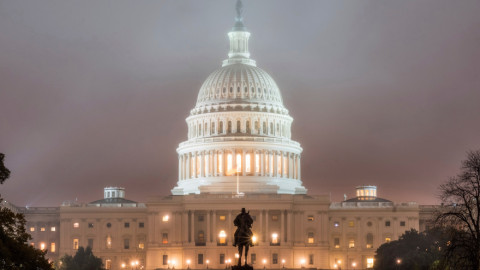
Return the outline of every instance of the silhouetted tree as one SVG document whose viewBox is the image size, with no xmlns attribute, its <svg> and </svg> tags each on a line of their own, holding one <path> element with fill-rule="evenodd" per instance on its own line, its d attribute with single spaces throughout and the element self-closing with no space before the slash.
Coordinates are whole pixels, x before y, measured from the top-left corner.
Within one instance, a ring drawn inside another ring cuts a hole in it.
<svg viewBox="0 0 480 270">
<path fill-rule="evenodd" d="M 2 153 L 0 153 L 0 184 L 2 184 L 4 183 L 6 179 L 8 179 L 10 175 L 10 171 L 5 167 L 4 163 L 4 159 L 5 155 Z"/>
<path fill-rule="evenodd" d="M 441 199 L 444 206 L 440 210 L 436 219 L 437 226 L 450 227 L 454 233 L 452 233 L 450 242 L 447 248 L 446 253 L 451 263 L 456 265 L 456 269 L 467 269 L 478 270 L 480 266 L 480 218 L 479 214 L 480 208 L 480 150 L 468 152 L 466 160 L 462 161 L 462 165 L 460 173 L 456 176 L 451 178 L 444 184 L 440 186 L 441 194 Z"/>
<path fill-rule="evenodd" d="M 405 232 L 398 240 L 383 244 L 377 249 L 375 257 L 375 264 L 374 269 L 381 270 L 390 270 L 395 269 L 410 270 L 414 269 L 419 270 L 446 269 L 442 260 L 442 251 L 448 242 L 445 237 L 442 231 L 437 230 L 433 230 L 424 233 L 420 233 L 413 229 L 412 230 Z"/>
<path fill-rule="evenodd" d="M 45 257 L 46 251 L 39 250 L 28 244 L 28 240 L 32 237 L 25 231 L 25 224 L 26 222 L 23 214 L 14 212 L 2 205 L 3 199 L 0 197 L 0 269 L 39 269 L 48 270 L 53 269 L 52 266 Z M 4 165 L 4 154 L 0 153 L 0 183 L 4 183 L 9 176 L 10 172 Z"/>
<path fill-rule="evenodd" d="M 60 260 L 59 266 L 58 270 L 102 270 L 102 262 L 101 258 L 94 256 L 90 247 L 85 248 L 81 246 L 73 257 L 71 255 L 67 255 L 63 256 Z"/>
</svg>

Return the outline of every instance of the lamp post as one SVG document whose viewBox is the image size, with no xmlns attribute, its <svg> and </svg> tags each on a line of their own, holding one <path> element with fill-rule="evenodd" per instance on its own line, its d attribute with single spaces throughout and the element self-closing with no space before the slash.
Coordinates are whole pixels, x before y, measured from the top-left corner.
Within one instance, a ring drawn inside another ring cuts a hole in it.
<svg viewBox="0 0 480 270">
<path fill-rule="evenodd" d="M 170 269 L 170 260 L 167 260 L 167 269 Z"/>
<path fill-rule="evenodd" d="M 306 259 L 301 259 L 300 264 L 301 262 L 301 268 L 304 268 L 304 265 L 306 261 L 304 260 Z"/>
<path fill-rule="evenodd" d="M 285 259 L 282 259 L 282 268 L 285 268 Z"/>
<path fill-rule="evenodd" d="M 187 265 L 187 269 L 190 269 L 190 263 L 191 263 L 190 259 L 187 259 L 186 261 Z"/>
<path fill-rule="evenodd" d="M 267 260 L 266 259 L 262 259 L 264 260 L 262 261 L 264 266 L 264 269 L 266 269 L 266 264 Z"/>
<path fill-rule="evenodd" d="M 357 265 L 357 263 L 356 262 L 352 262 L 352 264 L 353 270 L 355 270 Z"/>
<path fill-rule="evenodd" d="M 174 260 L 172 260 L 172 270 L 176 268 L 175 267 L 176 261 Z"/>
<path fill-rule="evenodd" d="M 341 265 L 342 261 L 340 260 L 337 261 L 338 269 L 341 270 Z"/>
<path fill-rule="evenodd" d="M 126 268 L 126 264 L 124 263 L 122 263 L 121 266 L 122 269 Z"/>
<path fill-rule="evenodd" d="M 209 261 L 207 258 L 206 263 L 206 269 L 209 269 Z"/>
<path fill-rule="evenodd" d="M 139 261 L 137 260 L 135 261 L 131 261 L 130 266 L 131 264 L 131 269 L 133 270 L 134 269 L 138 269 Z"/>
<path fill-rule="evenodd" d="M 402 262 L 403 261 L 399 258 L 397 258 L 396 261 L 396 268 L 399 269 Z"/>
</svg>

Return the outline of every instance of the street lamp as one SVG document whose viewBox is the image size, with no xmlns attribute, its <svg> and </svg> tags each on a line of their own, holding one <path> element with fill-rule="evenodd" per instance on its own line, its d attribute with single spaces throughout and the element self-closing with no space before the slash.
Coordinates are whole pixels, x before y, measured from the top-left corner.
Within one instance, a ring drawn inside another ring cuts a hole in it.
<svg viewBox="0 0 480 270">
<path fill-rule="evenodd" d="M 265 270 L 266 268 L 266 266 L 267 260 L 265 259 L 262 260 L 264 267 Z"/>
<path fill-rule="evenodd" d="M 339 267 L 337 268 L 341 270 L 341 260 L 338 260 L 337 262 L 338 266 Z"/>
<path fill-rule="evenodd" d="M 176 269 L 175 268 L 176 261 L 174 260 L 171 261 L 172 265 L 172 269 Z"/>
<path fill-rule="evenodd" d="M 396 261 L 396 268 L 399 269 L 400 265 L 402 262 L 403 261 L 399 258 L 397 258 Z"/>
<path fill-rule="evenodd" d="M 124 263 L 123 264 L 122 262 L 121 267 L 123 270 L 126 266 L 126 264 Z"/>
<path fill-rule="evenodd" d="M 301 268 L 304 268 L 304 265 L 306 261 L 304 260 L 306 259 L 301 259 L 300 264 L 301 262 Z"/>
<path fill-rule="evenodd" d="M 285 259 L 282 259 L 282 268 L 285 268 Z"/>
<path fill-rule="evenodd" d="M 190 266 L 191 260 L 189 259 L 186 260 L 187 265 L 187 269 L 190 269 Z"/>
<path fill-rule="evenodd" d="M 207 258 L 206 263 L 206 269 L 209 269 L 209 262 L 210 262 Z"/>
<path fill-rule="evenodd" d="M 352 262 L 352 264 L 353 270 L 355 270 L 355 269 L 357 265 L 357 263 L 356 262 Z"/>
</svg>

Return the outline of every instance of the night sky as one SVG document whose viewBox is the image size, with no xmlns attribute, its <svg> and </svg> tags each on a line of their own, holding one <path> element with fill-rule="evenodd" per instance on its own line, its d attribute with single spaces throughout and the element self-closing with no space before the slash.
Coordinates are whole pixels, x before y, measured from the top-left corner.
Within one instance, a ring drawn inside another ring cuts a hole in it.
<svg viewBox="0 0 480 270">
<path fill-rule="evenodd" d="M 92 201 L 103 197 L 103 186 L 125 186 L 127 198 L 143 202 L 151 195 L 169 195 L 177 180 L 178 164 L 176 148 L 188 136 L 185 119 L 195 104 L 199 88 L 208 75 L 220 66 L 228 51 L 227 33 L 234 24 L 234 0 L 106 1 L 89 0 L 77 1 L 0 0 L 0 152 L 6 153 L 6 165 L 12 172 L 11 178 L 0 188 L 1 196 L 20 206 L 58 206 L 65 200 Z M 245 4 L 245 24 L 252 34 L 250 44 L 251 57 L 275 79 L 282 93 L 285 105 L 294 119 L 292 135 L 304 148 L 302 159 L 302 177 L 309 194 L 331 194 L 333 201 L 342 201 L 344 192 L 351 198 L 357 185 L 367 184 L 378 185 L 378 195 L 396 202 L 415 201 L 424 204 L 437 203 L 438 185 L 457 173 L 466 151 L 480 148 L 480 0 L 385 0 L 381 1 L 247 0 Z"/>
</svg>

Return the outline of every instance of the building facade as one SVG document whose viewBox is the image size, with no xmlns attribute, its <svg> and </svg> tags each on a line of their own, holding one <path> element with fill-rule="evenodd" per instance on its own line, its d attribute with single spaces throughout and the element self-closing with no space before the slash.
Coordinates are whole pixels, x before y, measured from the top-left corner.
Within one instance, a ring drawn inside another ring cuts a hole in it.
<svg viewBox="0 0 480 270">
<path fill-rule="evenodd" d="M 58 208 L 30 211 L 25 210 L 30 232 L 35 232 L 32 244 L 39 248 L 48 249 L 52 260 L 66 254 L 74 254 L 80 246 L 90 246 L 96 256 L 101 257 L 107 269 L 137 268 L 142 269 L 222 269 L 236 262 L 236 249 L 232 244 L 234 229 L 233 220 L 244 206 L 252 215 L 255 246 L 250 249 L 248 260 L 256 268 L 273 268 L 364 269 L 373 267 L 375 250 L 383 243 L 397 239 L 407 230 L 420 228 L 420 207 L 415 203 L 396 203 L 377 197 L 375 186 L 359 186 L 355 198 L 341 202 L 332 202 L 327 195 L 309 196 L 301 180 L 301 145 L 290 138 L 293 119 L 284 105 L 279 88 L 273 79 L 250 58 L 248 43 L 250 35 L 243 23 L 241 2 L 237 1 L 236 23 L 228 35 L 230 42 L 228 57 L 206 80 L 200 89 L 196 105 L 186 120 L 188 128 L 187 140 L 178 146 L 178 181 L 170 196 L 151 197 L 144 204 L 125 199 L 125 190 L 117 187 L 105 187 L 103 199 L 89 203 L 67 202 Z"/>
</svg>

